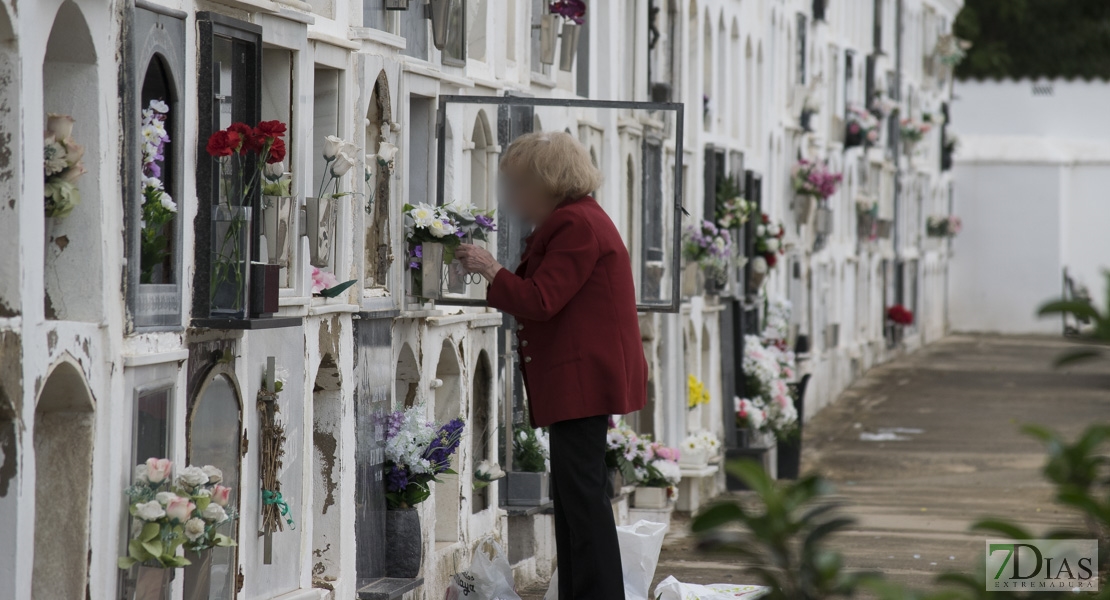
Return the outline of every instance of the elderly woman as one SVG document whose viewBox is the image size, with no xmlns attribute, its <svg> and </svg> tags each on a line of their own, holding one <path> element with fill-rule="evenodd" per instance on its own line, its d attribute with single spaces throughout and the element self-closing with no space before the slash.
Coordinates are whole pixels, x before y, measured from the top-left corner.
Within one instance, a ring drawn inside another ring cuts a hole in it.
<svg viewBox="0 0 1110 600">
<path fill-rule="evenodd" d="M 607 495 L 606 438 L 610 415 L 630 413 L 645 405 L 647 368 L 641 340 L 630 257 L 615 225 L 590 194 L 599 187 L 602 178 L 585 149 L 569 133 L 544 133 L 524 134 L 510 145 L 500 164 L 511 210 L 534 226 L 515 272 L 504 269 L 488 251 L 472 245 L 462 245 L 455 254 L 469 272 L 482 274 L 489 283 L 487 304 L 515 316 L 519 351 L 533 424 L 550 428 L 551 478 L 558 563 L 559 595 L 562 600 L 600 599 L 617 600 L 624 598 L 621 561 L 611 505 Z"/>
</svg>

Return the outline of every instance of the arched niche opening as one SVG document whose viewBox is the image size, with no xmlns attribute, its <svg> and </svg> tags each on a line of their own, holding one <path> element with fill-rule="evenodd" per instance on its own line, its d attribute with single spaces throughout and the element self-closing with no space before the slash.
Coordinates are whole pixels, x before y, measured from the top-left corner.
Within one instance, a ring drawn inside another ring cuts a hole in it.
<svg viewBox="0 0 1110 600">
<path fill-rule="evenodd" d="M 230 365 L 221 362 L 211 369 L 196 394 L 187 418 L 187 462 L 197 466 L 212 465 L 222 470 L 225 484 L 233 490 L 227 507 L 240 510 L 238 493 L 241 488 L 242 402 L 241 389 Z M 211 600 L 231 600 L 236 595 L 237 555 L 235 547 L 209 549 L 206 557 L 188 556 L 194 563 L 184 569 L 185 598 L 207 598 Z M 237 540 L 237 522 L 220 530 L 225 534 Z"/>
<path fill-rule="evenodd" d="M 51 371 L 36 402 L 33 429 L 35 476 L 35 508 L 32 598 L 84 599 L 86 593 L 88 558 L 88 539 L 94 444 L 94 401 L 82 371 L 76 363 L 66 359 Z"/>
<path fill-rule="evenodd" d="M 436 367 L 434 403 L 434 420 L 441 424 L 459 417 L 462 409 L 463 391 L 459 356 L 449 338 L 443 342 Z M 442 474 L 434 485 L 435 513 L 435 542 L 440 543 L 453 543 L 459 540 L 461 504 L 459 474 Z M 451 457 L 451 470 L 459 473 L 459 451 Z"/>
<path fill-rule="evenodd" d="M 20 130 L 22 126 L 19 107 L 20 87 L 18 48 L 13 27 L 6 9 L 0 5 L 0 147 L 5 148 L 0 154 L 0 211 L 0 319 L 20 315 L 20 289 L 19 212 L 22 208 L 22 199 L 19 191 L 21 182 L 18 175 L 22 149 Z"/>
<path fill-rule="evenodd" d="M 177 149 L 173 143 L 178 136 L 175 117 L 178 106 L 178 97 L 171 72 L 164 56 L 155 53 L 147 65 L 140 89 L 140 134 L 142 141 L 142 164 L 140 240 L 140 284 L 164 285 L 177 283 L 178 232 L 176 210 L 178 176 L 174 159 Z M 160 141 L 157 133 L 150 134 L 151 129 L 156 133 L 160 127 L 165 131 L 165 142 Z M 167 210 L 168 206 L 175 206 L 175 211 Z"/>
<path fill-rule="evenodd" d="M 420 369 L 412 348 L 408 343 L 404 343 L 401 348 L 398 357 L 395 370 L 395 398 L 398 408 L 408 409 L 415 405 L 419 396 Z"/>
<path fill-rule="evenodd" d="M 496 437 L 496 420 L 490 417 L 493 404 L 494 379 L 491 362 L 486 351 L 482 350 L 479 354 L 473 371 L 471 400 L 472 404 L 468 425 L 471 441 L 471 463 L 476 464 L 484 459 L 497 464 L 493 445 Z M 472 500 L 472 512 L 477 513 L 491 506 L 490 488 L 488 486 L 474 492 Z"/>
<path fill-rule="evenodd" d="M 48 128 L 50 114 L 71 116 L 74 120 L 69 147 L 78 152 L 72 142 L 84 147 L 84 153 L 80 160 L 88 172 L 72 181 L 81 200 L 68 215 L 44 218 L 44 311 L 47 319 L 100 322 L 102 313 L 101 206 L 98 187 L 101 150 L 99 145 L 100 125 L 99 94 L 80 94 L 74 90 L 98 90 L 97 55 L 93 39 L 81 11 L 72 0 L 66 0 L 57 12 L 47 43 L 42 73 L 43 91 L 43 131 Z"/>
<path fill-rule="evenodd" d="M 367 185 L 365 248 L 365 288 L 387 288 L 389 271 L 391 264 L 391 233 L 389 227 L 389 211 L 391 204 L 391 182 L 393 166 L 380 164 L 377 158 L 383 142 L 388 143 L 390 139 L 390 123 L 393 119 L 391 106 L 389 82 L 383 70 L 376 79 L 371 94 L 365 122 Z"/>
<path fill-rule="evenodd" d="M 472 203 L 483 209 L 488 209 L 493 202 L 493 191 L 496 186 L 496 143 L 492 135 L 488 119 L 484 110 L 480 110 L 476 118 L 472 132 L 471 139 L 473 147 L 470 153 L 470 198 Z"/>
<path fill-rule="evenodd" d="M 313 448 L 312 471 L 313 483 L 312 578 L 325 581 L 339 578 L 342 547 L 341 499 L 339 482 L 342 470 L 341 457 L 345 455 L 341 442 L 345 411 L 342 399 L 342 378 L 335 357 L 327 353 L 321 360 L 314 380 L 312 398 L 312 440 Z"/>
</svg>

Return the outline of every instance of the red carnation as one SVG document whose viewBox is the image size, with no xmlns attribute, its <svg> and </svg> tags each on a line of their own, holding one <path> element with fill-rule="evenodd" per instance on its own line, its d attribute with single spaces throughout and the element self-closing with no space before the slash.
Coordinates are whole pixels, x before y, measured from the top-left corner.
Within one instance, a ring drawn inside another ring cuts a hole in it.
<svg viewBox="0 0 1110 600">
<path fill-rule="evenodd" d="M 283 137 L 286 133 L 287 129 L 285 124 L 277 120 L 272 120 L 270 121 L 263 121 L 259 123 L 256 129 L 259 134 L 264 137 L 275 137 L 273 138 Z"/>
<path fill-rule="evenodd" d="M 258 151 L 261 147 L 261 145 L 256 130 L 241 122 L 238 122 L 228 126 L 227 131 L 235 133 L 239 135 L 244 142 L 239 149 L 240 154 L 244 154 L 248 151 Z"/>
<path fill-rule="evenodd" d="M 764 258 L 769 268 L 775 268 L 777 261 L 777 256 L 772 252 L 768 252 L 764 254 Z"/>
<path fill-rule="evenodd" d="M 762 223 L 765 224 L 769 224 L 770 222 L 770 218 L 766 213 L 762 213 Z"/>
<path fill-rule="evenodd" d="M 286 146 L 284 141 L 280 138 L 274 138 L 271 146 L 270 147 L 268 156 L 265 161 L 269 164 L 272 164 L 280 162 L 284 160 L 286 156 Z"/>
<path fill-rule="evenodd" d="M 211 156 L 219 158 L 229 156 L 238 151 L 242 143 L 242 139 L 239 134 L 228 130 L 220 130 L 211 135 L 206 146 L 206 150 Z"/>
<path fill-rule="evenodd" d="M 910 325 L 914 322 L 914 317 L 913 313 L 900 304 L 896 304 L 889 307 L 886 314 L 887 318 L 894 323 L 901 325 Z"/>
</svg>

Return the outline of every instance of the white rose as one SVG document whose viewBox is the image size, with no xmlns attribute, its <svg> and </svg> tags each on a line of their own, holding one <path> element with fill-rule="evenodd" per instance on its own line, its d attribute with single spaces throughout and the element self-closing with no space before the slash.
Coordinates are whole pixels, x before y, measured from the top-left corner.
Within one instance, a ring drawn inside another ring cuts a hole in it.
<svg viewBox="0 0 1110 600">
<path fill-rule="evenodd" d="M 156 494 L 155 498 L 159 503 L 160 505 L 165 506 L 171 501 L 178 497 L 175 493 L 166 491 Z"/>
<path fill-rule="evenodd" d="M 322 153 L 324 158 L 329 161 L 334 160 L 338 155 L 341 148 L 347 143 L 339 137 L 332 135 L 330 135 L 325 138 L 325 142 Z"/>
<path fill-rule="evenodd" d="M 195 541 L 205 534 L 206 525 L 204 521 L 198 518 L 192 518 L 187 521 L 184 526 L 184 534 L 189 541 Z"/>
<path fill-rule="evenodd" d="M 222 470 L 212 465 L 205 465 L 202 469 L 204 473 L 208 476 L 208 482 L 214 484 L 222 482 L 223 478 Z"/>
<path fill-rule="evenodd" d="M 763 237 L 766 233 L 766 227 L 763 225 L 758 225 L 756 229 L 756 236 L 759 237 Z"/>
<path fill-rule="evenodd" d="M 266 164 L 263 171 L 266 179 L 270 181 L 279 181 L 285 172 L 285 167 L 284 162 L 278 161 L 280 162 Z"/>
<path fill-rule="evenodd" d="M 765 258 L 761 256 L 758 256 L 753 259 L 751 263 L 753 272 L 760 273 L 766 273 L 768 270 L 768 265 Z"/>
<path fill-rule="evenodd" d="M 208 483 L 209 477 L 207 473 L 201 468 L 193 466 L 188 466 L 179 474 L 179 480 L 188 487 L 196 487 Z"/>
<path fill-rule="evenodd" d="M 228 517 L 226 512 L 223 507 L 215 503 L 210 503 L 205 509 L 202 514 L 203 518 L 208 521 L 217 524 L 221 523 L 227 520 Z"/>
<path fill-rule="evenodd" d="M 334 161 L 330 168 L 330 171 L 333 177 L 341 177 L 347 173 L 356 163 L 347 153 L 340 151 L 338 155 L 334 158 Z"/>
<path fill-rule="evenodd" d="M 151 100 L 149 104 L 150 108 L 151 109 L 161 114 L 167 114 L 169 110 L 168 105 L 164 101 L 158 100 Z"/>
<path fill-rule="evenodd" d="M 779 240 L 775 238 L 769 238 L 765 243 L 766 247 L 769 252 L 776 252 L 779 248 Z"/>
<path fill-rule="evenodd" d="M 144 521 L 154 521 L 165 516 L 165 511 L 162 506 L 156 499 L 149 502 L 138 504 L 135 508 L 135 516 Z"/>
<path fill-rule="evenodd" d="M 430 233 L 435 237 L 442 238 L 455 233 L 457 230 L 454 225 L 446 221 L 437 219 L 433 221 L 428 228 Z"/>
</svg>

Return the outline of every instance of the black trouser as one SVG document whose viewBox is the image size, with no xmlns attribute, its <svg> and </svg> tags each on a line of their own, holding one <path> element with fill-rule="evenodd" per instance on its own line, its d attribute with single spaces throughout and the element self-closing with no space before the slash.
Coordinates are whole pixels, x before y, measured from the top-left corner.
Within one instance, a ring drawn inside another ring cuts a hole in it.
<svg viewBox="0 0 1110 600">
<path fill-rule="evenodd" d="M 549 427 L 551 459 L 551 485 L 554 504 L 554 525 L 557 551 L 559 600 L 624 600 L 624 594 L 621 558 L 611 502 L 606 492 L 608 474 L 605 459 L 608 417 L 603 415 L 554 423 Z"/>
</svg>

